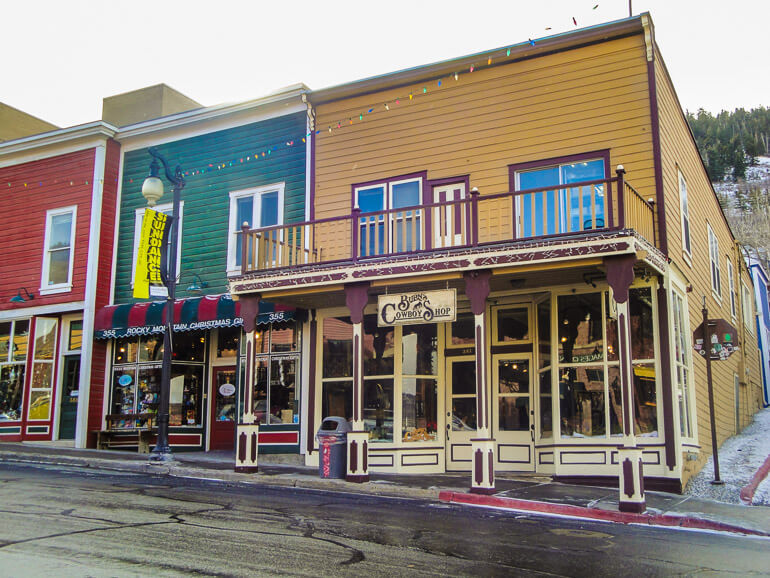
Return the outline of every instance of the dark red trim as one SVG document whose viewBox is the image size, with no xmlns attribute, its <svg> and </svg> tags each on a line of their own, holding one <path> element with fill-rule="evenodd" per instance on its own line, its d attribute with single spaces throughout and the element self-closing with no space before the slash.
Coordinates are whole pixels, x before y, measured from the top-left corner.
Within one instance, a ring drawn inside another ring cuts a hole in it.
<svg viewBox="0 0 770 578">
<path fill-rule="evenodd" d="M 512 191 L 516 190 L 515 183 L 515 172 L 537 168 L 541 168 L 560 165 L 574 162 L 585 161 L 600 158 L 604 160 L 605 167 L 605 179 L 611 178 L 610 161 L 610 149 L 601 149 L 594 151 L 574 154 L 512 164 L 508 165 L 509 171 L 509 190 Z"/>
<path fill-rule="evenodd" d="M 631 502 L 620 500 L 618 507 L 620 512 L 626 513 L 641 514 L 646 511 L 646 505 L 645 501 L 639 502 Z"/>
<path fill-rule="evenodd" d="M 364 483 L 370 481 L 370 477 L 367 473 L 362 475 L 346 475 L 346 481 L 353 483 Z"/>
<path fill-rule="evenodd" d="M 651 119 L 651 132 L 653 151 L 653 160 L 655 175 L 656 203 L 658 222 L 658 247 L 664 254 L 668 255 L 667 231 L 664 190 L 663 184 L 659 113 L 657 101 L 657 88 L 655 75 L 654 56 L 653 52 L 653 58 L 647 62 L 648 88 Z"/>
<path fill-rule="evenodd" d="M 622 465 L 623 477 L 623 493 L 629 498 L 633 497 L 634 493 L 633 464 L 629 458 L 625 458 Z"/>
<path fill-rule="evenodd" d="M 356 472 L 358 469 L 358 457 L 357 446 L 358 444 L 356 440 L 352 440 L 349 445 L 349 470 L 352 472 Z"/>
<path fill-rule="evenodd" d="M 481 449 L 477 449 L 474 453 L 474 483 L 478 485 L 482 484 L 483 480 L 483 453 Z"/>
<path fill-rule="evenodd" d="M 623 405 L 624 435 L 629 436 L 633 435 L 634 430 L 632 420 L 633 412 L 632 385 L 629 381 L 630 371 L 630 358 L 631 350 L 629 342 L 627 326 L 628 320 L 626 315 L 622 313 L 618 315 L 618 324 L 620 343 L 621 386 Z"/>
</svg>

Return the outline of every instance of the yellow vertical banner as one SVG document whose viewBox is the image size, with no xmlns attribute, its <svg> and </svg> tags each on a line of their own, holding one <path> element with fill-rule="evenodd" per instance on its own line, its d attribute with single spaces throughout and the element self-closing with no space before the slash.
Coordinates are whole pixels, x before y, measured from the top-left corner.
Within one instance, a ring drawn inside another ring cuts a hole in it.
<svg viewBox="0 0 770 578">
<path fill-rule="evenodd" d="M 133 297 L 146 299 L 151 296 L 167 296 L 167 291 L 161 276 L 161 265 L 165 242 L 166 229 L 168 225 L 168 216 L 155 210 L 145 209 L 141 230 L 135 272 Z"/>
</svg>

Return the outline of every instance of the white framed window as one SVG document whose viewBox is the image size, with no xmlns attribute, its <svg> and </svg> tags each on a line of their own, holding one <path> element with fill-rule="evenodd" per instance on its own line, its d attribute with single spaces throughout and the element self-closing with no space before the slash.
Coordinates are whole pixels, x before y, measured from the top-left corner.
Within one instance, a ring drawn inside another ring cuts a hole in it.
<svg viewBox="0 0 770 578">
<path fill-rule="evenodd" d="M 377 183 L 354 186 L 354 205 L 360 209 L 362 215 L 359 224 L 359 256 L 368 256 L 415 251 L 422 248 L 422 210 L 396 212 L 389 213 L 387 232 L 385 225 L 386 220 L 383 214 L 366 216 L 367 213 L 422 205 L 423 191 L 423 177 L 409 178 L 396 177 Z"/>
<path fill-rule="evenodd" d="M 229 274 L 240 273 L 241 263 L 241 227 L 246 222 L 250 228 L 260 228 L 283 224 L 284 214 L 284 196 L 285 182 L 239 191 L 230 191 L 230 205 L 228 239 L 227 269 Z"/>
<path fill-rule="evenodd" d="M 134 237 L 132 259 L 131 285 L 134 286 L 134 277 L 136 269 L 136 263 L 141 233 L 142 222 L 146 208 L 144 207 L 135 210 L 135 220 Z M 184 200 L 180 200 L 177 233 L 177 248 L 176 271 L 177 273 L 176 280 L 179 284 L 182 247 L 182 233 Z M 157 205 L 151 209 L 167 215 L 171 215 L 173 206 L 170 202 L 167 204 Z"/>
<path fill-rule="evenodd" d="M 731 261 L 727 260 L 727 264 L 729 291 L 731 314 L 734 321 L 737 317 L 737 308 L 735 287 L 734 274 L 734 269 Z"/>
<path fill-rule="evenodd" d="M 686 181 L 680 169 L 678 171 L 680 201 L 680 205 L 682 236 L 682 247 L 687 256 L 692 257 L 689 208 Z"/>
<path fill-rule="evenodd" d="M 47 211 L 41 283 L 40 291 L 41 295 L 71 291 L 72 285 L 74 244 L 77 207 L 71 206 Z"/>
<path fill-rule="evenodd" d="M 555 189 L 528 194 L 516 195 L 517 236 L 523 238 L 607 228 L 605 205 L 605 183 L 579 187 L 562 187 L 565 185 L 605 179 L 605 158 L 586 157 L 568 162 L 553 164 L 545 162 L 539 166 L 532 166 L 529 162 L 525 168 L 514 165 L 509 166 L 516 192 L 553 186 Z"/>
<path fill-rule="evenodd" d="M 722 294 L 721 289 L 721 273 L 719 259 L 719 248 L 718 241 L 710 225 L 708 225 L 708 236 L 710 263 L 712 292 L 716 298 L 721 301 Z"/>
<path fill-rule="evenodd" d="M 687 305 L 683 294 L 673 289 L 671 293 L 672 308 L 671 315 L 672 319 L 674 367 L 673 365 L 675 391 L 678 401 L 680 424 L 680 433 L 683 438 L 694 438 L 691 392 L 692 373 L 690 364 L 691 338 L 690 339 Z"/>
<path fill-rule="evenodd" d="M 744 283 L 742 283 L 742 303 L 743 321 L 748 331 L 753 334 L 754 332 L 754 307 L 753 294 L 750 288 Z"/>
</svg>

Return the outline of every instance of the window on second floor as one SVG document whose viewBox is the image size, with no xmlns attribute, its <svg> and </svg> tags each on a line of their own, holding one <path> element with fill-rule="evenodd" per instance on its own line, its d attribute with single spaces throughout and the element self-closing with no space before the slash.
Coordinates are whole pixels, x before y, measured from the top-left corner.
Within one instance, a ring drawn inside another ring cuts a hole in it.
<svg viewBox="0 0 770 578">
<path fill-rule="evenodd" d="M 143 218 L 146 209 L 143 207 L 135 210 L 135 221 L 134 238 L 132 258 L 132 270 L 131 275 L 133 288 L 136 263 L 140 239 Z M 184 200 L 180 201 L 177 232 L 177 258 L 176 260 L 177 284 L 179 281 L 181 273 L 180 267 L 181 263 L 183 218 Z M 154 210 L 167 215 L 171 215 L 173 207 L 171 203 L 158 205 L 152 208 Z"/>
<path fill-rule="evenodd" d="M 516 196 L 517 236 L 522 238 L 582 231 L 606 227 L 605 188 L 603 183 L 577 187 L 560 187 L 558 186 L 606 179 L 606 158 L 596 158 L 594 154 L 588 154 L 584 158 L 576 159 L 570 158 L 568 162 L 559 162 L 527 163 L 523 165 L 514 165 L 510 167 L 513 187 L 517 191 L 547 187 L 554 187 L 554 189 L 528 194 L 524 194 Z"/>
<path fill-rule="evenodd" d="M 729 292 L 731 315 L 734 320 L 737 316 L 737 309 L 736 296 L 734 276 L 734 269 L 731 261 L 727 260 L 727 264 L 728 278 Z"/>
<path fill-rule="evenodd" d="M 359 226 L 359 246 L 360 256 L 368 256 L 389 253 L 416 251 L 422 248 L 422 210 L 395 212 L 375 215 L 367 215 L 368 213 L 421 205 L 423 196 L 423 177 L 399 177 L 378 182 L 353 186 L 354 195 L 353 202 L 361 211 Z"/>
<path fill-rule="evenodd" d="M 283 224 L 285 182 L 271 185 L 239 191 L 230 192 L 230 205 L 227 268 L 230 273 L 240 272 L 242 255 L 241 246 L 241 228 L 245 222 L 250 228 L 260 228 Z"/>
<path fill-rule="evenodd" d="M 687 185 L 683 175 L 680 170 L 678 173 L 679 185 L 682 234 L 682 243 L 683 249 L 688 256 L 692 255 L 691 245 L 689 208 L 687 190 Z"/>
<path fill-rule="evenodd" d="M 43 262 L 42 279 L 40 293 L 45 294 L 69 291 L 72 286 L 73 260 L 76 213 L 76 206 L 47 210 Z"/>
<path fill-rule="evenodd" d="M 722 295 L 721 288 L 721 273 L 719 259 L 719 248 L 718 241 L 710 225 L 708 225 L 708 235 L 709 247 L 710 265 L 712 290 L 716 298 L 721 299 Z"/>
<path fill-rule="evenodd" d="M 743 321 L 748 331 L 754 334 L 754 304 L 752 292 L 748 285 L 742 282 L 742 301 Z"/>
</svg>

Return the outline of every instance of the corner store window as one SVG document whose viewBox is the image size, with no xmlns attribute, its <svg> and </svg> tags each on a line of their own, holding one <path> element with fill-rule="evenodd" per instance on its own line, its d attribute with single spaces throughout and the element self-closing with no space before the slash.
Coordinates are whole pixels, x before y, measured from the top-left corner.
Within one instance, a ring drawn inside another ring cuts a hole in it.
<svg viewBox="0 0 770 578">
<path fill-rule="evenodd" d="M 147 414 L 157 414 L 158 408 L 162 368 L 163 334 L 157 334 L 134 338 L 117 339 L 114 346 L 113 380 L 110 413 L 126 415 L 126 420 L 115 420 L 116 428 L 131 428 L 144 426 L 147 422 Z M 202 424 L 202 399 L 205 352 L 207 336 L 198 331 L 184 334 L 177 333 L 173 335 L 175 355 L 172 365 L 170 386 L 169 425 L 175 427 L 187 426 L 198 427 Z"/>
<path fill-rule="evenodd" d="M 29 320 L 0 323 L 0 422 L 9 421 L 15 421 L 21 419 L 21 411 L 24 394 L 25 372 L 29 330 Z"/>
</svg>

